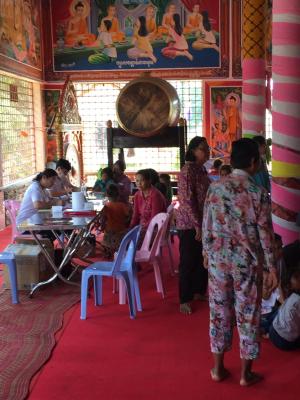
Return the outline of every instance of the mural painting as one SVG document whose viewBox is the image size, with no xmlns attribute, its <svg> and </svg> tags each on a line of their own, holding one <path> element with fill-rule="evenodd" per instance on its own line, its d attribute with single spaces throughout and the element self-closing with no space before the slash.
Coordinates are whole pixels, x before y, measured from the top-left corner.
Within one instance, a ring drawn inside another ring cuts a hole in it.
<svg viewBox="0 0 300 400">
<path fill-rule="evenodd" d="M 227 82 L 223 84 L 218 82 L 206 82 L 206 101 L 205 105 L 206 129 L 207 137 L 212 148 L 213 155 L 219 157 L 228 157 L 231 152 L 232 142 L 240 138 L 242 133 L 241 115 L 242 99 L 242 86 L 237 86 L 235 82 Z"/>
<path fill-rule="evenodd" d="M 54 129 L 54 122 L 56 114 L 58 110 L 60 96 L 61 90 L 44 90 L 44 97 L 45 115 L 47 131 L 47 163 L 51 162 L 56 161 L 57 155 L 57 144 L 56 135 Z"/>
<path fill-rule="evenodd" d="M 51 0 L 52 28 L 52 41 L 54 65 L 54 71 L 103 70 L 118 70 L 187 68 L 218 68 L 221 64 L 221 33 L 220 23 L 222 16 L 220 12 L 221 8 L 219 0 L 212 1 L 206 0 L 114 0 Z"/>
<path fill-rule="evenodd" d="M 27 65 L 40 69 L 42 68 L 41 53 L 41 45 L 40 28 L 41 24 L 40 19 L 40 0 L 0 0 L 0 54 Z"/>
</svg>

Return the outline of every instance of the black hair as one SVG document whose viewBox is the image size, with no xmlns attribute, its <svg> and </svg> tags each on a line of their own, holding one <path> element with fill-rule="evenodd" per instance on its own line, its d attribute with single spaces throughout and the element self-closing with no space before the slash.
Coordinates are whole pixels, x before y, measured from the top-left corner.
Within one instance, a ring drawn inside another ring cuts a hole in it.
<svg viewBox="0 0 300 400">
<path fill-rule="evenodd" d="M 200 144 L 207 144 L 206 138 L 198 136 L 196 136 L 189 142 L 185 156 L 185 160 L 188 161 L 196 161 L 196 158 L 193 152 Z"/>
<path fill-rule="evenodd" d="M 157 171 L 151 168 L 148 169 L 148 170 L 150 174 L 150 178 L 151 182 L 152 185 L 156 185 L 159 181 L 159 175 Z"/>
<path fill-rule="evenodd" d="M 163 195 L 165 198 L 167 195 L 167 187 L 164 183 L 160 182 L 157 182 L 155 185 L 155 186 Z"/>
<path fill-rule="evenodd" d="M 109 20 L 104 20 L 103 22 L 108 32 L 109 32 L 112 26 L 112 22 Z"/>
<path fill-rule="evenodd" d="M 221 171 L 225 171 L 226 173 L 231 174 L 233 169 L 232 170 L 232 166 L 228 164 L 224 164 L 223 166 L 222 164 L 219 170 L 219 171 L 221 175 Z"/>
<path fill-rule="evenodd" d="M 113 164 L 117 166 L 118 166 L 121 171 L 124 172 L 126 168 L 126 165 L 124 161 L 122 160 L 118 160 Z"/>
<path fill-rule="evenodd" d="M 37 181 L 40 182 L 40 180 L 44 177 L 49 178 L 58 176 L 56 171 L 52 169 L 48 168 L 45 169 L 45 170 L 37 174 L 33 181 Z"/>
<path fill-rule="evenodd" d="M 152 183 L 151 180 L 151 174 L 149 169 L 142 169 L 137 171 L 136 175 L 141 175 L 144 179 L 144 180 L 148 181 Z"/>
<path fill-rule="evenodd" d="M 177 34 L 181 36 L 182 32 L 183 32 L 183 28 L 181 26 L 180 19 L 180 15 L 177 13 L 176 12 L 173 16 L 173 19 L 175 24 L 174 29 Z"/>
<path fill-rule="evenodd" d="M 71 169 L 72 168 L 70 162 L 68 160 L 64 159 L 59 159 L 56 163 L 56 169 L 60 167 L 61 168 L 65 169 L 69 172 Z"/>
<path fill-rule="evenodd" d="M 111 198 L 115 200 L 118 199 L 119 195 L 119 189 L 118 185 L 111 183 L 113 184 L 108 185 L 108 187 L 106 189 L 106 193 L 107 197 Z"/>
<path fill-rule="evenodd" d="M 251 166 L 251 162 L 254 158 L 255 163 L 260 159 L 259 150 L 257 143 L 253 140 L 248 138 L 242 138 L 232 143 L 231 164 L 233 168 L 245 169 Z"/>
<path fill-rule="evenodd" d="M 204 11 L 200 14 L 202 14 L 203 20 L 202 24 L 203 24 L 204 29 L 208 32 L 212 31 L 211 30 L 211 24 L 209 20 L 209 16 L 207 11 Z"/>
<path fill-rule="evenodd" d="M 300 264 L 299 261 L 296 265 L 295 269 L 291 272 L 291 276 L 290 279 L 293 279 L 300 280 Z"/>
<path fill-rule="evenodd" d="M 265 137 L 261 135 L 256 135 L 258 136 L 255 136 L 251 139 L 253 140 L 259 145 L 266 145 L 266 141 Z"/>
<path fill-rule="evenodd" d="M 229 100 L 235 100 L 236 102 L 236 98 L 234 96 L 230 96 Z"/>
<path fill-rule="evenodd" d="M 139 18 L 138 18 L 140 22 L 140 27 L 138 31 L 138 35 L 143 37 L 147 36 L 148 32 L 146 26 L 146 20 L 145 16 L 139 16 Z"/>
<path fill-rule="evenodd" d="M 171 180 L 171 176 L 170 175 L 166 173 L 163 173 L 159 175 L 159 178 L 163 180 L 168 182 L 170 185 Z"/>
<path fill-rule="evenodd" d="M 113 172 L 111 168 L 109 167 L 105 167 L 107 168 L 103 168 L 101 172 L 101 176 L 105 173 L 108 177 L 109 179 L 113 179 Z"/>
<path fill-rule="evenodd" d="M 223 165 L 223 161 L 222 160 L 218 158 L 219 159 L 214 160 L 213 164 L 213 168 L 218 169 Z"/>
<path fill-rule="evenodd" d="M 76 11 L 78 9 L 76 8 L 83 7 L 84 9 L 84 4 L 80 1 L 75 5 L 74 9 L 75 8 Z"/>
<path fill-rule="evenodd" d="M 281 235 L 280 235 L 276 233 L 274 233 L 274 235 L 275 241 L 279 241 L 282 242 L 282 238 Z"/>
</svg>

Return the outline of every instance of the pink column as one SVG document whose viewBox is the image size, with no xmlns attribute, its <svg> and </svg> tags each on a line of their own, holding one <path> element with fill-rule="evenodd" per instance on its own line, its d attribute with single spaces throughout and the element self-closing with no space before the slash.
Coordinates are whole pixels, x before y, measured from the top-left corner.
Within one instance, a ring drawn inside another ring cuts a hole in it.
<svg viewBox="0 0 300 400">
<path fill-rule="evenodd" d="M 243 0 L 243 42 L 242 55 L 243 59 L 242 64 L 243 86 L 242 105 L 242 124 L 243 136 L 251 137 L 258 134 L 265 134 L 265 98 L 266 86 L 265 82 L 266 78 L 265 57 L 265 30 L 266 0 Z"/>
<path fill-rule="evenodd" d="M 273 0 L 273 40 L 272 53 L 273 100 L 272 109 L 273 122 L 272 175 L 272 196 L 273 222 L 275 231 L 281 235 L 285 244 L 289 243 L 299 238 L 300 228 L 295 225 L 296 217 L 300 210 L 300 0 Z"/>
</svg>

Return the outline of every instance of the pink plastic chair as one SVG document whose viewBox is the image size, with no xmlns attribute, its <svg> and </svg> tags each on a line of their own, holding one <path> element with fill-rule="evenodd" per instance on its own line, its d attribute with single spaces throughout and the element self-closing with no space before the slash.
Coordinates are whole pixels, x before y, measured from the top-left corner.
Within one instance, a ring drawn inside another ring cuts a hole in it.
<svg viewBox="0 0 300 400">
<path fill-rule="evenodd" d="M 20 208 L 21 202 L 16 200 L 5 200 L 3 203 L 5 208 L 7 211 L 11 222 L 12 232 L 12 242 L 13 244 L 15 240 L 20 234 L 20 233 L 17 229 L 16 220 L 17 214 Z"/>
<path fill-rule="evenodd" d="M 168 213 L 160 213 L 152 218 L 148 227 L 142 244 L 141 249 L 136 251 L 135 262 L 138 263 L 145 262 L 153 265 L 154 271 L 157 290 L 164 298 L 165 292 L 163 284 L 161 268 L 159 262 L 160 255 L 160 251 L 162 243 L 163 235 L 165 231 L 165 226 L 168 222 L 170 217 Z M 121 280 L 119 283 L 119 304 L 126 304 L 126 293 L 125 288 Z M 152 242 L 152 238 L 155 227 L 157 227 L 157 231 Z M 140 310 L 141 312 L 141 305 Z"/>
<path fill-rule="evenodd" d="M 167 212 L 169 216 L 169 217 L 165 223 L 164 224 L 163 232 L 162 236 L 161 249 L 167 246 L 169 258 L 169 263 L 171 274 L 172 275 L 176 274 L 175 273 L 175 266 L 174 259 L 172 253 L 172 246 L 170 232 L 171 224 L 173 216 L 174 209 L 174 205 L 172 204 L 168 206 Z"/>
<path fill-rule="evenodd" d="M 163 284 L 160 263 L 159 265 L 160 249 L 162 244 L 163 236 L 165 229 L 165 224 L 168 223 L 169 217 L 170 217 L 168 213 L 160 213 L 155 216 L 151 220 L 147 230 L 142 244 L 141 249 L 136 252 L 135 261 L 137 263 L 146 262 L 153 265 L 157 290 L 157 291 L 161 293 L 164 298 L 165 292 Z M 157 231 L 153 241 L 151 242 L 154 230 L 157 225 Z"/>
</svg>

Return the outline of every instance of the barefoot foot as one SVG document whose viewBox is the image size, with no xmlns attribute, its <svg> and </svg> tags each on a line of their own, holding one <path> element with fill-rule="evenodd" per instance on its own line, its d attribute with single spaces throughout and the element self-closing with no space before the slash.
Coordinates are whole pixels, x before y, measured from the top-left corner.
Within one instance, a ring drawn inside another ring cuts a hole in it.
<svg viewBox="0 0 300 400">
<path fill-rule="evenodd" d="M 240 383 L 241 386 L 248 386 L 253 385 L 259 382 L 263 379 L 263 376 L 260 374 L 252 372 L 249 372 L 245 377 L 241 378 Z"/>
<path fill-rule="evenodd" d="M 189 303 L 183 303 L 181 304 L 180 305 L 180 312 L 186 315 L 190 315 L 192 312 L 192 311 L 191 307 Z"/>
<path fill-rule="evenodd" d="M 224 368 L 221 370 L 217 372 L 215 368 L 212 368 L 211 371 L 210 370 L 212 380 L 216 382 L 220 382 L 224 380 L 229 377 L 230 374 L 228 370 Z"/>
</svg>

